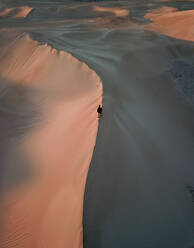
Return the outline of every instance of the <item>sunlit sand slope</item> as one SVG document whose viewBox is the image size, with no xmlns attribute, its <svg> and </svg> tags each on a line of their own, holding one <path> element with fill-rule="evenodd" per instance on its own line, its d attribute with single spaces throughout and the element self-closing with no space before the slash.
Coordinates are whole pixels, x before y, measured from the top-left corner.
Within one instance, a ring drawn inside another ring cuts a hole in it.
<svg viewBox="0 0 194 248">
<path fill-rule="evenodd" d="M 163 7 L 163 8 L 158 9 L 150 12 L 145 15 L 145 19 L 146 18 L 150 19 L 152 23 L 149 25 L 149 29 L 157 31 L 161 33 L 175 38 L 180 39 L 191 41 L 194 41 L 194 10 L 178 11 L 174 8 Z"/>
<path fill-rule="evenodd" d="M 0 243 L 0 248 L 44 248 L 78 248 L 82 247 L 82 229 L 83 195 L 86 177 L 96 139 L 98 123 L 96 108 L 101 102 L 102 88 L 100 78 L 87 65 L 79 61 L 66 52 L 58 51 L 45 44 L 41 45 L 25 34 L 10 35 L 6 33 L 1 36 L 0 64 L 1 92 L 0 102 L 3 107 L 0 114 L 4 117 L 5 125 L 1 125 L 1 133 L 5 133 L 7 149 L 2 167 L 4 172 L 3 199 L 1 203 L 1 217 L 3 218 Z M 20 175 L 28 168 L 28 176 L 22 176 L 19 183 L 12 180 L 11 186 L 7 183 L 13 172 L 19 170 Z M 28 110 L 32 105 L 35 110 L 32 116 Z M 8 163 L 12 170 L 6 174 Z M 19 95 L 11 95 L 12 91 L 21 93 Z M 21 169 L 21 156 L 25 161 Z M 27 117 L 29 126 L 25 126 Z M 9 117 L 3 114 L 4 112 L 9 113 Z M 27 113 L 24 117 L 25 109 Z M 16 123 L 18 119 L 22 121 Z"/>
<path fill-rule="evenodd" d="M 109 8 L 109 7 L 94 6 L 93 10 L 96 11 L 109 13 L 113 13 L 115 16 L 120 17 L 125 17 L 129 15 L 129 10 L 124 9 L 116 7 Z"/>
<path fill-rule="evenodd" d="M 20 6 L 22 7 L 10 8 L 6 8 L 0 9 L 0 17 L 9 18 L 7 17 L 12 18 L 24 18 L 31 12 L 32 8 L 28 6 Z"/>
</svg>

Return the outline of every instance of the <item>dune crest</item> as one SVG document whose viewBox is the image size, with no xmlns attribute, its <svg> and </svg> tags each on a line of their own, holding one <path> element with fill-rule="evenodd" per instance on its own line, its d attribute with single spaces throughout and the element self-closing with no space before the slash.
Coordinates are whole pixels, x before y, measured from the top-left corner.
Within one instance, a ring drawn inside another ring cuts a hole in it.
<svg viewBox="0 0 194 248">
<path fill-rule="evenodd" d="M 0 17 L 9 18 L 24 18 L 30 13 L 33 8 L 32 8 L 28 6 L 20 6 L 22 7 L 10 8 L 6 8 L 0 11 Z"/>
<path fill-rule="evenodd" d="M 160 8 L 158 8 L 148 12 L 145 16 L 145 18 L 149 18 L 147 19 L 154 20 L 156 18 L 160 17 L 160 16 L 175 12 L 176 11 L 178 11 L 178 9 L 176 8 L 164 6 Z"/>
<path fill-rule="evenodd" d="M 148 25 L 147 24 L 147 29 L 156 31 L 174 38 L 186 40 L 190 41 L 194 41 L 194 10 L 178 11 L 174 8 L 166 7 L 164 7 L 153 11 L 151 11 L 144 16 L 146 18 L 152 21 L 152 23 Z"/>
<path fill-rule="evenodd" d="M 1 44 L 1 53 L 0 76 L 8 81 L 7 88 L 21 86 L 28 90 L 27 96 L 41 112 L 41 123 L 36 124 L 27 132 L 23 134 L 22 141 L 17 145 L 20 155 L 26 158 L 29 163 L 34 176 L 28 181 L 18 187 L 7 190 L 3 201 L 1 211 L 3 218 L 3 233 L 1 233 L 0 247 L 5 248 L 11 247 L 20 248 L 40 248 L 44 247 L 49 248 L 55 247 L 60 248 L 68 247 L 75 248 L 82 247 L 82 227 L 83 201 L 85 182 L 96 139 L 98 124 L 96 109 L 102 100 L 102 86 L 100 77 L 85 64 L 79 61 L 69 54 L 63 51 L 58 51 L 46 44 L 42 45 L 32 39 L 25 33 L 12 39 L 8 38 L 6 46 L 7 50 Z M 22 113 L 18 109 L 17 116 Z M 6 33 L 2 39 L 6 40 Z M 24 127 L 16 127 L 21 129 Z"/>
<path fill-rule="evenodd" d="M 106 7 L 98 6 L 94 6 L 93 9 L 94 11 L 103 12 L 109 12 L 113 14 L 118 17 L 127 17 L 129 14 L 129 10 L 124 9 L 116 7 Z"/>
</svg>

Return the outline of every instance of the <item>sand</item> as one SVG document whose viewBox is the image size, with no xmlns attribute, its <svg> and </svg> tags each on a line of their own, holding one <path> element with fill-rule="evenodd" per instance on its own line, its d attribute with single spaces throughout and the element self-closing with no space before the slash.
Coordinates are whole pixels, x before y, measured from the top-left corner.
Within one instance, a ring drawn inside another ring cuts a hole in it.
<svg viewBox="0 0 194 248">
<path fill-rule="evenodd" d="M 174 38 L 191 41 L 194 41 L 194 10 L 179 11 L 175 8 L 167 7 L 164 7 L 151 11 L 145 15 L 145 18 L 150 19 L 152 23 L 147 27 L 151 30 L 154 30 L 161 33 L 169 36 Z"/>
<path fill-rule="evenodd" d="M 160 35 L 132 30 L 125 33 L 117 29 L 106 36 L 106 42 L 112 45 L 105 50 L 103 46 L 105 40 L 97 41 L 95 53 L 93 46 L 90 50 L 85 48 L 81 43 L 78 56 L 95 70 L 103 81 L 104 97 L 104 116 L 100 126 L 94 153 L 88 176 L 85 196 L 84 219 L 84 248 L 131 247 L 140 248 L 144 247 L 161 248 L 165 247 L 170 248 L 174 247 L 179 248 L 186 247 L 194 243 L 193 228 L 193 199 L 184 184 L 193 185 L 194 176 L 193 165 L 194 157 L 193 148 L 194 144 L 193 131 L 194 119 L 193 112 L 190 106 L 185 105 L 172 88 L 172 80 L 168 73 L 168 64 L 175 58 L 181 58 L 187 54 L 179 51 L 190 45 Z M 122 35 L 122 49 L 119 44 Z"/>
<path fill-rule="evenodd" d="M 4 87 L 1 92 L 1 101 L 5 106 L 7 112 L 11 111 L 13 101 L 15 101 L 14 112 L 12 111 L 9 118 L 5 117 L 4 121 L 8 123 L 0 131 L 5 133 L 8 144 L 4 163 L 1 167 L 8 171 L 10 166 L 13 170 L 4 174 L 3 195 L 3 201 L 1 201 L 1 213 L 2 217 L 0 247 L 5 248 L 12 247 L 16 248 L 55 247 L 59 248 L 66 247 L 78 248 L 82 246 L 82 233 L 83 197 L 86 177 L 94 147 L 97 133 L 98 121 L 96 110 L 102 99 L 102 86 L 99 77 L 85 64 L 79 61 L 66 52 L 56 50 L 45 44 L 41 44 L 31 39 L 26 33 L 12 34 L 3 33 L 1 36 L 0 71 L 1 83 Z M 18 170 L 22 174 L 24 170 L 28 170 L 28 176 L 24 174 L 19 181 L 8 178 Z M 11 89 L 16 91 L 20 89 L 20 96 L 11 96 Z M 13 123 L 11 131 L 8 122 L 11 117 Z M 20 124 L 16 123 L 17 118 L 21 119 Z M 26 108 L 26 116 L 23 116 L 25 112 L 22 108 Z M 31 124 L 26 124 L 26 117 Z M 11 179 L 11 186 L 7 183 Z M 20 163 L 25 163 L 21 168 Z M 11 147 L 16 147 L 12 151 Z M 33 112 L 29 111 L 33 108 Z"/>
<path fill-rule="evenodd" d="M 14 18 L 12 19 L 19 18 L 23 18 L 27 17 L 27 15 L 31 12 L 32 8 L 28 6 L 23 6 L 14 8 L 9 8 L 1 9 L 0 12 L 0 17 L 7 18 Z"/>
<path fill-rule="evenodd" d="M 194 122 L 193 109 L 176 90 L 173 85 L 175 80 L 170 73 L 170 67 L 177 61 L 193 62 L 194 44 L 183 37 L 172 37 L 171 19 L 176 32 L 183 32 L 182 26 L 178 27 L 175 21 L 175 16 L 183 18 L 187 30 L 192 27 L 192 3 L 186 3 L 187 11 L 176 11 L 186 5 L 182 2 L 171 2 L 172 8 L 166 7 L 167 3 L 148 3 L 137 1 L 132 1 L 97 3 L 82 3 L 44 0 L 30 2 L 33 9 L 24 20 L 0 19 L 0 72 L 1 82 L 0 101 L 1 133 L 0 154 L 2 158 L 1 189 L 1 247 L 32 248 L 42 247 L 49 248 L 110 248 L 126 247 L 143 248 L 175 248 L 192 247 L 194 243 L 193 229 L 194 223 L 193 213 L 194 165 Z M 97 105 L 102 101 L 102 80 L 103 86 L 103 117 L 100 122 L 97 138 L 98 121 L 96 114 Z M 164 32 L 152 27 L 162 20 L 162 30 L 164 21 L 160 18 L 168 18 Z M 118 9 L 130 13 L 129 16 L 118 16 Z M 90 169 L 87 179 L 86 190 L 84 195 L 85 180 L 90 163 Z M 84 196 L 84 225 L 82 230 L 83 198 Z M 146 13 L 153 16 L 145 20 Z M 189 87 L 183 79 L 183 87 Z M 164 9 L 157 9 L 163 5 Z"/>
<path fill-rule="evenodd" d="M 94 11 L 105 12 L 109 12 L 114 14 L 115 16 L 120 17 L 125 17 L 129 15 L 129 10 L 124 9 L 116 7 L 111 8 L 107 7 L 98 6 L 94 6 L 93 9 Z"/>
</svg>

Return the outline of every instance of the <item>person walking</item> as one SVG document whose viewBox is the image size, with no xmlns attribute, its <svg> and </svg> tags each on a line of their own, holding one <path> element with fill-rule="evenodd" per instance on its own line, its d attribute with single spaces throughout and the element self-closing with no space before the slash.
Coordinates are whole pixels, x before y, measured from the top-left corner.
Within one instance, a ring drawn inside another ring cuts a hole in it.
<svg viewBox="0 0 194 248">
<path fill-rule="evenodd" d="M 102 117 L 102 106 L 100 104 L 97 109 L 98 117 L 98 118 Z"/>
</svg>

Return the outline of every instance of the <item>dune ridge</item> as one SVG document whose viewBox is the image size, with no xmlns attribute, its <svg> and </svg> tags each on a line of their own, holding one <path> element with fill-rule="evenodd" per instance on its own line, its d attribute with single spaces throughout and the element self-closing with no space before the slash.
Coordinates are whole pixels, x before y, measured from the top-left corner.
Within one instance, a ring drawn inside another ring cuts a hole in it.
<svg viewBox="0 0 194 248">
<path fill-rule="evenodd" d="M 28 93 L 26 97 L 38 108 L 41 114 L 41 121 L 33 124 L 31 130 L 24 133 L 20 142 L 15 143 L 17 154 L 15 161 L 20 156 L 25 157 L 29 164 L 33 175 L 31 179 L 18 186 L 5 190 L 3 201 L 1 201 L 1 213 L 3 217 L 3 227 L 0 242 L 0 247 L 5 248 L 11 247 L 20 248 L 39 248 L 68 247 L 75 248 L 82 247 L 82 232 L 83 198 L 86 178 L 96 139 L 98 124 L 96 109 L 102 100 L 102 86 L 100 77 L 85 64 L 79 61 L 69 54 L 52 48 L 46 44 L 42 44 L 31 39 L 27 33 L 11 35 L 4 33 L 1 40 L 0 65 L 0 77 L 7 80 L 7 89 L 14 87 L 24 87 Z M 9 94 L 5 99 L 9 108 Z M 3 51 L 4 46 L 10 49 Z M 9 151 L 9 157 L 14 156 Z M 17 115 L 21 114 L 19 109 Z"/>
<path fill-rule="evenodd" d="M 148 29 L 156 31 L 174 38 L 191 41 L 194 41 L 194 10 L 177 11 L 177 9 L 175 8 L 167 7 L 164 7 L 148 12 L 144 17 L 152 21 L 152 23 L 147 26 Z"/>
<path fill-rule="evenodd" d="M 115 16 L 120 17 L 127 17 L 129 14 L 129 10 L 124 9 L 116 7 L 111 7 L 113 8 L 107 7 L 97 6 L 93 6 L 94 11 L 105 12 L 109 12 L 114 14 Z"/>
<path fill-rule="evenodd" d="M 33 8 L 28 6 L 19 6 L 21 7 L 11 8 L 7 8 L 0 10 L 0 17 L 7 18 L 12 18 L 14 19 L 19 18 L 23 18 L 27 17 L 27 15 L 31 12 Z"/>
</svg>

